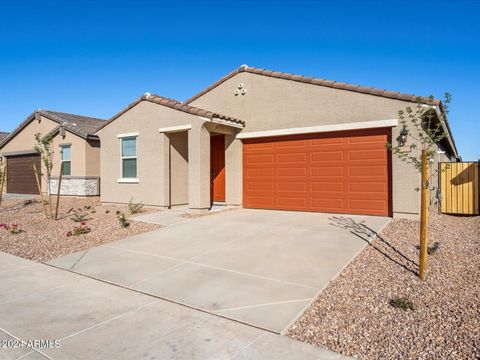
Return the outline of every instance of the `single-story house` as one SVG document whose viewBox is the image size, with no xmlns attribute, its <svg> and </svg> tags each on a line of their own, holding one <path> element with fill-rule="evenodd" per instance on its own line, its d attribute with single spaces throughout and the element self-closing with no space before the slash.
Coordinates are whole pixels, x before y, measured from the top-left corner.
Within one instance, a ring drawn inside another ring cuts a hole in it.
<svg viewBox="0 0 480 360">
<path fill-rule="evenodd" d="M 416 105 L 417 96 L 412 95 L 250 67 L 244 65 L 216 82 L 184 103 L 147 93 L 102 125 L 97 135 L 101 138 L 101 198 L 103 202 L 124 203 L 133 198 L 148 205 L 163 207 L 187 205 L 194 211 L 207 211 L 214 201 L 251 208 L 410 217 L 418 217 L 420 175 L 414 168 L 393 156 L 386 146 L 386 142 L 396 142 L 400 132 L 398 111 Z M 458 155 L 449 127 L 445 122 L 443 130 L 447 136 L 438 145 L 438 158 L 442 161 L 455 161 Z M 425 99 L 424 107 L 439 117 L 445 113 L 441 101 Z M 406 151 L 419 151 L 408 147 L 416 141 L 410 136 L 405 147 Z M 435 187 L 436 176 L 431 181 Z"/>
<path fill-rule="evenodd" d="M 37 110 L 30 115 L 0 143 L 0 157 L 7 166 L 7 172 L 6 193 L 39 194 L 33 166 L 34 163 L 38 170 L 45 174 L 45 168 L 38 152 L 34 150 L 35 140 L 35 134 L 40 133 L 43 137 L 47 136 L 52 137 L 53 159 L 52 177 L 50 181 L 50 191 L 56 194 L 62 161 L 64 163 L 61 188 L 61 194 L 77 196 L 99 196 L 100 168 L 100 140 L 95 133 L 105 120 L 77 115 L 45 110 Z M 47 181 L 43 178 L 41 182 L 41 188 L 44 193 L 48 192 Z"/>
<path fill-rule="evenodd" d="M 8 137 L 9 133 L 7 132 L 0 132 L 0 143 L 1 143 Z"/>
</svg>

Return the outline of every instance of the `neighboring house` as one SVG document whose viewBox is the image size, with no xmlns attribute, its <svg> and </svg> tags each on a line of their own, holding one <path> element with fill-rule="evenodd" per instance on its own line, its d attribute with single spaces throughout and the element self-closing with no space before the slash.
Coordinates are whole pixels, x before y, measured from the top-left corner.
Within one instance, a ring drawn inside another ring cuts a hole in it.
<svg viewBox="0 0 480 360">
<path fill-rule="evenodd" d="M 9 133 L 7 132 L 0 132 L 0 144 L 8 137 Z"/>
<path fill-rule="evenodd" d="M 45 170 L 39 154 L 34 150 L 35 140 L 35 134 L 39 133 L 43 136 L 53 136 L 52 144 L 54 153 L 53 158 L 52 178 L 50 185 L 52 192 L 56 193 L 61 162 L 64 162 L 61 191 L 62 195 L 89 196 L 99 195 L 100 161 L 100 140 L 95 134 L 104 121 L 100 119 L 65 113 L 43 110 L 37 110 L 25 119 L 16 129 L 0 142 L 0 155 L 7 166 L 7 176 L 6 193 L 38 194 L 38 188 L 33 168 L 33 164 L 45 174 Z M 41 187 L 43 193 L 48 192 L 47 181 L 42 178 Z"/>
<path fill-rule="evenodd" d="M 184 103 L 147 93 L 107 122 L 98 134 L 101 139 L 102 201 L 124 203 L 133 198 L 146 204 L 163 207 L 187 204 L 193 210 L 206 211 L 214 201 L 251 208 L 411 217 L 418 217 L 420 176 L 417 171 L 391 154 L 386 148 L 386 142 L 395 142 L 399 134 L 398 111 L 415 105 L 417 96 L 242 66 Z M 444 130 L 447 136 L 437 148 L 442 161 L 454 161 L 458 155 L 447 123 Z M 439 100 L 425 101 L 425 109 L 439 114 L 445 110 Z M 415 142 L 410 135 L 406 145 L 411 145 Z M 436 187 L 436 176 L 431 180 Z"/>
</svg>

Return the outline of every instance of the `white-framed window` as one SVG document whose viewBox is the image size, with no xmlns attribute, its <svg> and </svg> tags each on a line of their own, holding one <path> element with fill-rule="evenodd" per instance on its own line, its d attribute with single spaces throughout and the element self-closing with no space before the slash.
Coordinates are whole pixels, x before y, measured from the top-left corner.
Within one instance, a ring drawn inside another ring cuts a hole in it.
<svg viewBox="0 0 480 360">
<path fill-rule="evenodd" d="M 137 138 L 138 137 L 134 136 L 121 137 L 121 167 L 122 179 L 137 179 Z"/>
<path fill-rule="evenodd" d="M 69 145 L 60 145 L 61 150 L 60 151 L 61 156 L 61 160 L 63 164 L 63 168 L 62 175 L 66 176 L 70 176 L 71 174 L 71 145 L 67 144 Z"/>
</svg>

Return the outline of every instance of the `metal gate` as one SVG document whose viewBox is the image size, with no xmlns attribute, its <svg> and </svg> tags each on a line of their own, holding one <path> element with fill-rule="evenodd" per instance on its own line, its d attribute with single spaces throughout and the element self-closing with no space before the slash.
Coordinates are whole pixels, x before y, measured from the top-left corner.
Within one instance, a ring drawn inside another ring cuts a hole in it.
<svg viewBox="0 0 480 360">
<path fill-rule="evenodd" d="M 479 202 L 480 198 L 479 193 L 479 162 L 443 162 L 439 164 L 439 174 L 441 198 L 441 212 L 450 214 L 479 215 Z"/>
</svg>

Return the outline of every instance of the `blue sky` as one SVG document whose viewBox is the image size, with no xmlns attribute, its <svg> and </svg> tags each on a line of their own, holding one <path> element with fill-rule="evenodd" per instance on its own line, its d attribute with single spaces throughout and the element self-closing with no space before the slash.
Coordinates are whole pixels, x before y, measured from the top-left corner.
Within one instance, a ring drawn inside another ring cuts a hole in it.
<svg viewBox="0 0 480 360">
<path fill-rule="evenodd" d="M 281 1 L 121 1 L 0 1 L 0 130 L 9 131 L 34 110 L 40 108 L 108 118 L 143 93 L 150 92 L 181 100 L 185 100 L 241 64 L 411 93 L 441 97 L 447 91 L 453 95 L 449 118 L 457 146 L 464 159 L 473 160 L 480 158 L 480 91 L 480 1 Z"/>
</svg>

